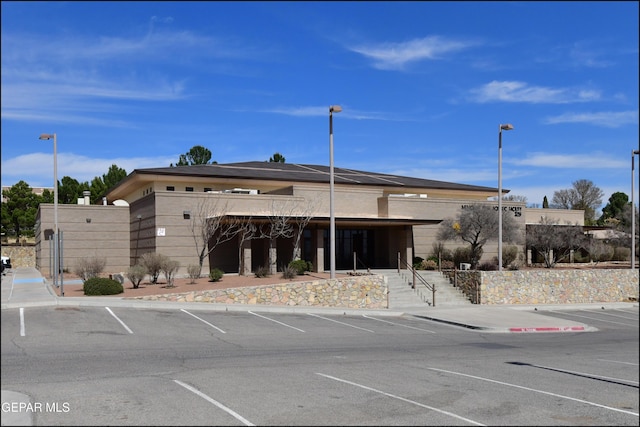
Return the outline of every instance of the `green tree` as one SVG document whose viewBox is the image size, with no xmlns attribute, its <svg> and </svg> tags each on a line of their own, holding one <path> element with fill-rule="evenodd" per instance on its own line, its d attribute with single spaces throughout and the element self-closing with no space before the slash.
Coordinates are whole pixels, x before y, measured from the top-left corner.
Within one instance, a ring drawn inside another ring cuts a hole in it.
<svg viewBox="0 0 640 427">
<path fill-rule="evenodd" d="M 24 181 L 20 181 L 8 190 L 2 191 L 2 195 L 8 200 L 2 203 L 2 227 L 7 235 L 15 235 L 17 244 L 21 236 L 33 236 L 36 216 L 39 204 L 42 198 L 34 193 L 29 185 Z"/>
<path fill-rule="evenodd" d="M 625 193 L 621 192 L 614 192 L 608 200 L 608 204 L 602 209 L 602 215 L 599 220 L 598 223 L 602 225 L 609 221 L 606 220 L 614 219 L 618 222 L 623 220 L 623 214 L 625 207 L 629 202 L 629 197 Z"/>
<path fill-rule="evenodd" d="M 102 175 L 102 177 L 97 176 L 92 180 L 90 188 L 92 203 L 100 203 L 102 199 L 107 193 L 108 190 L 113 187 L 126 177 L 127 173 L 125 169 L 121 168 L 114 164 L 112 164 L 107 173 Z"/>
<path fill-rule="evenodd" d="M 196 145 L 191 148 L 187 153 L 180 155 L 178 163 L 175 165 L 177 166 L 200 165 L 209 164 L 212 154 L 210 150 L 200 145 Z M 215 164 L 218 163 L 214 161 L 210 164 Z M 173 164 L 169 165 L 173 167 Z"/>
<path fill-rule="evenodd" d="M 83 191 L 89 190 L 89 184 L 86 182 L 80 183 L 75 179 L 68 176 L 64 176 L 58 186 L 58 203 L 63 204 L 76 204 L 78 198 L 83 198 Z"/>
<path fill-rule="evenodd" d="M 602 203 L 602 198 L 605 193 L 591 181 L 585 179 L 581 179 L 573 182 L 573 188 L 560 190 L 555 192 L 552 201 L 554 207 L 562 209 L 579 210 L 584 210 L 584 219 L 585 225 L 594 225 L 596 219 L 594 219 L 596 210 Z"/>
<path fill-rule="evenodd" d="M 549 204 L 546 194 L 543 199 L 542 207 L 543 209 L 547 209 L 549 208 Z"/>
<path fill-rule="evenodd" d="M 274 162 L 285 163 L 285 157 L 283 156 L 278 152 L 276 152 L 269 160 L 269 162 Z"/>
</svg>

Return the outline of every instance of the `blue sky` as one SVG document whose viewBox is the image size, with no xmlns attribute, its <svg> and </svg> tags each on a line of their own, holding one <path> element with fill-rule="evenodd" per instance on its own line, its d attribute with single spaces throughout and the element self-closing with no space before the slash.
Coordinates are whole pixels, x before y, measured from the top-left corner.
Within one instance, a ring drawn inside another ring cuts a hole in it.
<svg viewBox="0 0 640 427">
<path fill-rule="evenodd" d="M 554 191 L 571 188 L 578 179 L 588 179 L 604 191 L 603 206 L 614 191 L 631 195 L 631 152 L 638 148 L 639 2 L 85 2 L 2 2 L 1 177 L 3 187 L 23 180 L 33 187 L 53 186 L 53 143 L 37 139 L 41 133 L 57 133 L 57 174 L 86 182 L 107 172 L 112 163 L 127 170 L 168 166 L 195 145 L 207 146 L 216 162 L 266 161 L 277 151 L 290 163 L 329 165 L 329 105 L 341 105 L 344 111 L 334 115 L 334 166 L 498 188 L 498 128 L 502 123 L 513 123 L 514 130 L 503 132 L 502 186 L 513 195 L 526 196 L 528 204 L 541 206 L 545 194 L 551 202 Z"/>
</svg>

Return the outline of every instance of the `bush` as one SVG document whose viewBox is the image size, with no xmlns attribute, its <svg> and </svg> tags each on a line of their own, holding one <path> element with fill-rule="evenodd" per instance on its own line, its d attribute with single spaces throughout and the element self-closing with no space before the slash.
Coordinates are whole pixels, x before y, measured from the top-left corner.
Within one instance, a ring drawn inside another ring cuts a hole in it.
<svg viewBox="0 0 640 427">
<path fill-rule="evenodd" d="M 267 277 L 269 274 L 269 270 L 268 268 L 264 266 L 261 266 L 257 268 L 254 274 L 256 275 L 254 276 L 260 278 L 264 277 Z"/>
<path fill-rule="evenodd" d="M 215 268 L 211 270 L 210 269 L 209 277 L 209 281 L 213 282 L 217 282 L 221 280 L 224 274 L 224 273 L 221 269 Z"/>
<path fill-rule="evenodd" d="M 509 246 L 503 247 L 502 252 L 502 256 L 503 268 L 508 266 L 516 260 L 518 256 L 518 247 L 516 246 L 511 246 L 513 245 Z"/>
<path fill-rule="evenodd" d="M 498 265 L 495 263 L 489 262 L 486 262 L 479 264 L 477 268 L 478 270 L 487 271 L 494 271 L 498 270 Z"/>
<path fill-rule="evenodd" d="M 312 263 L 301 259 L 297 259 L 290 262 L 288 266 L 289 269 L 293 269 L 295 274 L 299 275 L 303 275 L 306 271 L 310 271 L 314 268 L 313 267 Z M 287 270 L 287 268 L 284 269 Z"/>
<path fill-rule="evenodd" d="M 285 279 L 291 279 L 295 278 L 298 274 L 298 272 L 295 267 L 294 269 L 291 265 L 284 268 L 282 274 L 282 278 Z"/>
<path fill-rule="evenodd" d="M 436 270 L 438 266 L 436 261 L 435 261 L 431 259 L 427 259 L 422 261 L 419 267 L 419 269 L 424 270 Z"/>
<path fill-rule="evenodd" d="M 195 283 L 196 279 L 200 278 L 201 270 L 200 266 L 191 264 L 187 266 L 187 272 L 188 276 L 191 280 L 190 281 L 191 284 Z"/>
<path fill-rule="evenodd" d="M 179 261 L 171 260 L 167 258 L 163 261 L 161 270 L 165 276 L 167 283 L 167 287 L 173 287 L 174 285 L 175 274 L 176 274 L 180 266 Z"/>
<path fill-rule="evenodd" d="M 624 247 L 615 247 L 612 259 L 614 261 L 627 261 L 631 259 L 630 256 L 630 252 L 631 252 L 630 248 Z"/>
<path fill-rule="evenodd" d="M 83 289 L 85 295 L 95 296 L 98 295 L 113 295 L 118 294 L 124 292 L 123 285 L 116 281 L 112 279 L 107 278 L 93 277 L 84 282 Z"/>
<path fill-rule="evenodd" d="M 140 263 L 146 268 L 147 272 L 151 277 L 151 283 L 157 284 L 158 279 L 160 274 L 162 270 L 163 264 L 166 262 L 167 256 L 159 253 L 153 252 L 149 252 L 144 254 L 140 257 Z"/>
<path fill-rule="evenodd" d="M 416 256 L 414 256 L 412 264 L 414 269 L 421 269 L 421 265 L 424 260 L 422 257 Z"/>
<path fill-rule="evenodd" d="M 127 277 L 132 284 L 134 289 L 138 288 L 140 283 L 144 278 L 146 274 L 146 268 L 139 264 L 130 267 L 127 272 Z"/>
<path fill-rule="evenodd" d="M 458 266 L 462 263 L 467 263 L 472 264 L 471 259 L 472 258 L 471 249 L 468 247 L 459 247 L 454 250 L 453 259 L 454 265 Z"/>
<path fill-rule="evenodd" d="M 450 260 L 442 260 L 441 265 L 441 269 L 445 270 L 450 269 L 454 269 L 454 262 Z"/>
<path fill-rule="evenodd" d="M 92 258 L 82 258 L 78 260 L 74 269 L 74 273 L 81 278 L 83 282 L 95 277 L 98 277 L 103 271 L 106 265 L 106 259 L 102 258 L 94 257 Z"/>
</svg>

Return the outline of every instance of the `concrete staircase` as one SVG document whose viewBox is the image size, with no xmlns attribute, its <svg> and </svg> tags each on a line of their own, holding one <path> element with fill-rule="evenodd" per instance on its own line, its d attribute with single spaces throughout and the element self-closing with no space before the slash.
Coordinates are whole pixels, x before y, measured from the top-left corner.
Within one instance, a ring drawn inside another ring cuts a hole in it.
<svg viewBox="0 0 640 427">
<path fill-rule="evenodd" d="M 398 273 L 397 269 L 374 270 L 372 273 L 380 274 L 386 276 L 389 289 L 389 309 L 398 310 L 403 310 L 428 307 L 433 305 L 433 295 L 431 290 L 424 286 L 420 279 L 417 279 L 415 289 L 410 286 L 413 279 L 413 274 L 408 270 L 402 270 Z M 458 305 L 472 305 L 470 301 L 461 291 L 450 284 L 449 280 L 438 271 L 429 271 L 421 270 L 416 272 L 431 285 L 435 285 L 435 307 Z"/>
</svg>

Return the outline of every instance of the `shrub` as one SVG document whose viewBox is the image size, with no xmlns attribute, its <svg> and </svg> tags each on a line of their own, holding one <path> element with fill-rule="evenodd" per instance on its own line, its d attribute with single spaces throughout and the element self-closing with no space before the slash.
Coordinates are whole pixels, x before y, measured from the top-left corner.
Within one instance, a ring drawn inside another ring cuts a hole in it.
<svg viewBox="0 0 640 427">
<path fill-rule="evenodd" d="M 420 265 L 419 269 L 426 270 L 436 270 L 438 266 L 436 261 L 435 261 L 431 259 L 426 259 L 428 260 L 423 260 Z"/>
<path fill-rule="evenodd" d="M 221 280 L 224 274 L 224 273 L 221 269 L 215 268 L 211 270 L 210 269 L 209 277 L 209 281 L 213 282 L 217 282 Z"/>
<path fill-rule="evenodd" d="M 81 258 L 78 260 L 74 269 L 74 273 L 81 278 L 83 282 L 95 277 L 98 277 L 103 271 L 106 265 L 106 259 L 95 257 L 90 258 Z"/>
<path fill-rule="evenodd" d="M 508 266 L 516 260 L 518 256 L 518 247 L 516 246 L 507 246 L 502 248 L 502 258 L 503 268 Z"/>
<path fill-rule="evenodd" d="M 149 252 L 142 255 L 140 259 L 140 263 L 146 268 L 147 272 L 151 277 L 151 283 L 156 284 L 162 269 L 163 264 L 167 259 L 166 255 L 154 252 Z"/>
<path fill-rule="evenodd" d="M 442 260 L 441 265 L 441 269 L 454 269 L 454 262 L 450 260 Z"/>
<path fill-rule="evenodd" d="M 480 264 L 479 264 L 477 268 L 478 270 L 487 271 L 493 271 L 498 270 L 498 266 L 497 263 L 488 262 L 484 262 Z"/>
<path fill-rule="evenodd" d="M 260 278 L 264 277 L 267 277 L 269 274 L 269 270 L 267 267 L 263 266 L 259 266 L 256 270 L 254 274 L 256 275 L 254 276 Z"/>
<path fill-rule="evenodd" d="M 293 269 L 295 274 L 299 275 L 303 275 L 306 271 L 311 271 L 313 267 L 312 263 L 301 259 L 297 259 L 290 262 L 288 266 L 289 269 Z M 286 267 L 285 270 L 287 269 Z"/>
<path fill-rule="evenodd" d="M 190 283 L 194 284 L 196 279 L 200 278 L 201 270 L 200 266 L 191 264 L 187 266 L 187 272 L 188 276 L 191 280 L 190 279 Z"/>
<path fill-rule="evenodd" d="M 421 265 L 424 260 L 422 257 L 416 256 L 413 258 L 413 262 L 412 264 L 414 269 L 421 269 Z"/>
<path fill-rule="evenodd" d="M 136 289 L 140 286 L 139 285 L 144 278 L 146 274 L 146 268 L 139 264 L 130 267 L 127 272 L 127 277 L 131 282 L 133 284 L 133 288 Z"/>
<path fill-rule="evenodd" d="M 165 276 L 167 283 L 167 287 L 173 287 L 174 285 L 175 274 L 176 274 L 180 266 L 180 262 L 173 260 L 168 259 L 163 260 L 162 266 L 161 270 Z"/>
<path fill-rule="evenodd" d="M 468 263 L 472 264 L 471 259 L 472 258 L 471 249 L 468 247 L 457 247 L 454 251 L 453 255 L 453 259 L 454 265 L 458 266 L 461 263 Z"/>
<path fill-rule="evenodd" d="M 98 295 L 113 295 L 118 294 L 124 292 L 123 285 L 116 281 L 112 279 L 107 278 L 93 277 L 84 282 L 83 289 L 85 295 L 95 296 Z"/>
<path fill-rule="evenodd" d="M 612 259 L 614 261 L 625 261 L 630 260 L 630 252 L 631 252 L 630 248 L 624 247 L 615 247 Z"/>
<path fill-rule="evenodd" d="M 285 267 L 282 272 L 282 278 L 287 279 L 291 279 L 295 278 L 298 274 L 298 270 L 290 265 L 286 267 Z"/>
</svg>

